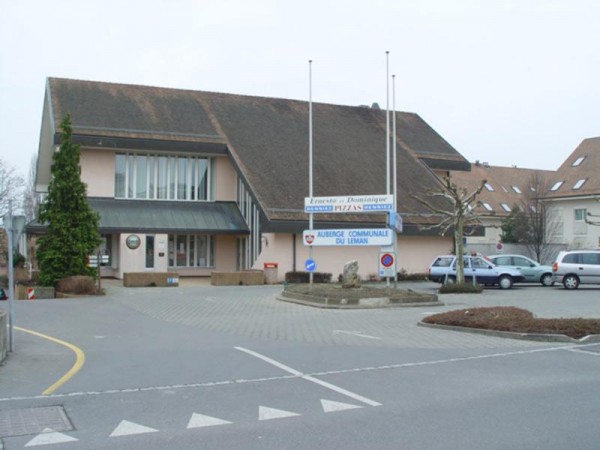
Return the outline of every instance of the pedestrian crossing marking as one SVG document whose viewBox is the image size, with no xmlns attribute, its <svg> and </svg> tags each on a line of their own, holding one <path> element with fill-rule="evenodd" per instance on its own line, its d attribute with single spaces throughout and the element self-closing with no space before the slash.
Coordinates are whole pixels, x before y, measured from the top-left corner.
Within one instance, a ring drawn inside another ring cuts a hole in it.
<svg viewBox="0 0 600 450">
<path fill-rule="evenodd" d="M 70 442 L 79 441 L 75 438 L 62 433 L 56 432 L 50 428 L 46 428 L 39 434 L 26 444 L 25 447 L 30 447 L 34 446 L 47 445 Z"/>
<path fill-rule="evenodd" d="M 121 422 L 110 435 L 109 437 L 114 437 L 130 435 L 149 433 L 154 432 L 158 432 L 158 430 L 145 426 L 128 421 L 122 420 Z"/>
<path fill-rule="evenodd" d="M 362 406 L 339 402 L 329 400 L 321 399 L 322 406 L 325 413 L 342 411 L 347 410 L 362 408 Z"/>
<path fill-rule="evenodd" d="M 300 416 L 300 414 L 288 411 L 272 408 L 261 406 L 259 406 L 259 421 L 284 418 L 298 416 Z"/>
<path fill-rule="evenodd" d="M 190 419 L 187 426 L 188 429 L 192 428 L 196 428 L 214 426 L 220 425 L 231 424 L 232 422 L 209 416 L 196 413 L 194 413 Z"/>
</svg>

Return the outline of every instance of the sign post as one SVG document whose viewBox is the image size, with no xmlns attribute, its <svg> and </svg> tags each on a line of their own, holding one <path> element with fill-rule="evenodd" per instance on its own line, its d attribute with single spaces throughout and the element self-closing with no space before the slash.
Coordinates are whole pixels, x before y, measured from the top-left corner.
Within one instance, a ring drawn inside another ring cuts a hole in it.
<svg viewBox="0 0 600 450">
<path fill-rule="evenodd" d="M 396 256 L 395 252 L 381 252 L 379 255 L 379 276 L 388 278 L 394 277 L 396 273 Z"/>
</svg>

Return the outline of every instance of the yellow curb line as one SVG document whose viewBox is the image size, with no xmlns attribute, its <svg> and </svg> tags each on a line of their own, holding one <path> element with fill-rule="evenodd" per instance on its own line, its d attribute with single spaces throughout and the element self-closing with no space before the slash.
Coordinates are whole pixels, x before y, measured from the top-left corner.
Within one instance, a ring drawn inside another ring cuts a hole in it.
<svg viewBox="0 0 600 450">
<path fill-rule="evenodd" d="M 77 347 L 67 342 L 61 340 L 38 332 L 15 326 L 14 328 L 20 331 L 27 333 L 46 339 L 64 346 L 73 351 L 76 355 L 76 361 L 69 371 L 53 384 L 44 391 L 43 390 L 42 395 L 49 395 L 51 394 L 76 374 L 82 367 L 85 361 L 85 356 L 83 351 Z"/>
</svg>

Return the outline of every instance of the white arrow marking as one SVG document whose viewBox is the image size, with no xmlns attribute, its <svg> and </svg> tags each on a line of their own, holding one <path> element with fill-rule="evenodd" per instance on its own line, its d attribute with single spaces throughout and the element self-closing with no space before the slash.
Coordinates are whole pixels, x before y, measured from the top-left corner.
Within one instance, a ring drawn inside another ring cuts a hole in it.
<svg viewBox="0 0 600 450">
<path fill-rule="evenodd" d="M 263 406 L 259 406 L 259 421 L 276 419 L 290 417 L 297 416 L 301 415 L 296 413 L 278 409 L 265 407 Z"/>
<path fill-rule="evenodd" d="M 232 422 L 196 413 L 194 413 L 191 418 L 187 426 L 188 429 L 192 428 L 196 428 L 214 426 L 220 425 L 231 424 Z"/>
<path fill-rule="evenodd" d="M 131 422 L 123 420 L 121 422 L 110 435 L 109 437 L 114 437 L 130 435 L 141 434 L 153 432 L 158 432 L 158 430 L 148 427 Z"/>
<path fill-rule="evenodd" d="M 333 330 L 333 333 L 339 333 L 352 335 L 369 339 L 381 340 L 381 338 L 369 335 L 366 335 L 356 331 L 337 330 Z"/>
<path fill-rule="evenodd" d="M 321 399 L 322 406 L 325 413 L 342 411 L 347 410 L 353 409 L 362 408 L 362 406 L 355 405 L 339 402 Z"/>
<path fill-rule="evenodd" d="M 43 445 L 47 445 L 61 443 L 77 441 L 79 440 L 75 438 L 58 432 L 56 432 L 49 428 L 45 428 L 40 434 L 35 437 L 24 446 L 27 447 Z"/>
</svg>

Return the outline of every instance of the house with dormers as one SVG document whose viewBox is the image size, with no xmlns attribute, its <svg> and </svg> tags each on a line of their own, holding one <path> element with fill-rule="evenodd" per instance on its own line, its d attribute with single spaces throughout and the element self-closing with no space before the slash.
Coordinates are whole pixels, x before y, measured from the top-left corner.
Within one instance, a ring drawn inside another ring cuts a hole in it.
<svg viewBox="0 0 600 450">
<path fill-rule="evenodd" d="M 548 191 L 545 196 L 546 201 L 551 202 L 557 221 L 557 225 L 554 230 L 553 240 L 558 243 L 562 243 L 571 249 L 590 248 L 600 248 L 600 137 L 584 139 L 552 176 Z"/>
<path fill-rule="evenodd" d="M 286 271 L 303 270 L 309 252 L 301 234 L 308 229 L 308 216 L 304 211 L 304 198 L 308 196 L 308 103 L 303 101 L 55 78 L 47 79 L 43 109 L 36 182 L 38 192 L 46 192 L 51 178 L 51 160 L 60 143 L 59 125 L 66 113 L 71 115 L 74 142 L 81 147 L 81 178 L 87 185 L 88 204 L 100 214 L 101 250 L 108 258 L 101 275 L 122 278 L 124 273 L 145 271 L 174 272 L 182 276 L 207 276 L 214 271 L 262 269 L 265 263 L 277 263 L 280 280 Z M 386 112 L 375 107 L 349 106 L 314 103 L 313 108 L 313 196 L 379 195 L 386 193 Z M 403 232 L 397 236 L 396 251 L 398 270 L 423 273 L 433 257 L 452 248 L 451 237 L 440 237 L 437 230 L 424 230 L 422 226 L 433 221 L 409 194 L 436 189 L 439 182 L 437 174 L 470 170 L 470 163 L 415 113 L 396 113 L 398 193 L 396 205 L 404 220 Z M 317 270 L 338 276 L 347 260 L 358 260 L 362 277 L 377 273 L 380 247 L 314 247 Z M 387 228 L 387 213 L 353 214 L 315 214 L 313 229 Z M 43 224 L 28 226 L 29 233 L 43 232 Z"/>
</svg>

